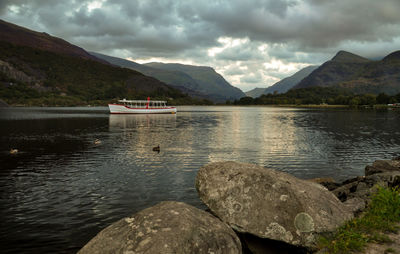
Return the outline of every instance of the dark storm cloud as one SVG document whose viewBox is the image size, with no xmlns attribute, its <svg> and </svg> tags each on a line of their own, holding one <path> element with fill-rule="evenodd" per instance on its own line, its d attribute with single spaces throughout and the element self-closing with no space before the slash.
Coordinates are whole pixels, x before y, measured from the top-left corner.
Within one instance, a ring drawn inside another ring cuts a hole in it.
<svg viewBox="0 0 400 254">
<path fill-rule="evenodd" d="M 148 58 L 165 58 L 181 60 L 188 59 L 194 63 L 205 64 L 228 71 L 237 62 L 247 67 L 249 73 L 259 73 L 247 78 L 243 76 L 240 84 L 261 84 L 266 77 L 282 76 L 296 72 L 291 68 L 278 68 L 280 74 L 264 68 L 264 73 L 257 72 L 256 68 L 262 69 L 264 64 L 280 59 L 282 65 L 297 64 L 298 68 L 307 64 L 319 64 L 331 58 L 338 50 L 342 49 L 369 57 L 380 57 L 400 48 L 400 0 L 328 0 L 228 0 L 224 1 L 206 0 L 79 0 L 56 1 L 52 0 L 0 0 L 0 18 L 13 23 L 60 37 L 89 50 L 105 53 L 118 53 L 117 57 Z M 239 39 L 246 42 L 233 45 L 224 44 L 221 38 Z M 292 70 L 286 73 L 281 70 Z M 264 51 L 259 48 L 264 45 Z"/>
<path fill-rule="evenodd" d="M 220 53 L 216 55 L 216 59 L 220 60 L 241 61 L 245 61 L 250 59 L 255 60 L 259 60 L 263 59 L 263 57 L 258 50 L 257 47 L 248 41 L 241 44 L 230 47 L 224 50 Z"/>
<path fill-rule="evenodd" d="M 400 11 L 400 2 L 396 0 L 378 1 L 356 0 L 351 1 L 333 0 L 324 2 L 314 1 L 275 1 L 281 4 L 281 8 L 271 8 L 271 1 L 259 1 L 215 2 L 206 7 L 198 6 L 199 14 L 203 20 L 211 23 L 223 30 L 225 34 L 235 37 L 248 37 L 252 40 L 262 41 L 275 43 L 280 42 L 295 42 L 305 49 L 331 47 L 348 40 L 365 41 L 373 41 L 391 38 L 396 34 L 391 33 L 392 25 L 396 25 L 395 30 L 399 33 Z"/>
<path fill-rule="evenodd" d="M 74 37 L 84 36 L 109 35 L 120 36 L 128 34 L 142 47 L 141 42 L 149 41 L 149 47 L 154 46 L 159 52 L 162 48 L 160 44 L 150 42 L 156 39 L 165 42 L 165 50 L 171 51 L 182 51 L 199 46 L 212 46 L 220 36 L 227 36 L 239 38 L 247 37 L 252 41 L 260 41 L 268 43 L 296 43 L 299 50 L 311 51 L 315 48 L 331 48 L 347 41 L 355 41 L 370 42 L 380 40 L 390 40 L 399 33 L 400 15 L 400 4 L 398 0 L 386 0 L 382 1 L 368 0 L 354 0 L 350 1 L 334 0 L 329 1 L 309 0 L 302 1 L 288 0 L 263 0 L 243 1 L 239 0 L 223 1 L 177 1 L 173 0 L 157 1 L 138 1 L 114 0 L 102 1 L 101 8 L 92 11 L 88 8 L 93 1 L 63 1 L 41 0 L 31 1 L 25 0 L 2 0 L 0 6 L 2 15 L 12 19 L 13 15 L 8 12 L 7 8 L 17 6 L 26 17 L 26 26 L 32 19 L 41 22 L 40 26 L 48 27 L 51 32 L 63 37 L 63 31 L 67 31 L 67 35 Z M 21 20 L 17 12 L 15 19 Z"/>
</svg>

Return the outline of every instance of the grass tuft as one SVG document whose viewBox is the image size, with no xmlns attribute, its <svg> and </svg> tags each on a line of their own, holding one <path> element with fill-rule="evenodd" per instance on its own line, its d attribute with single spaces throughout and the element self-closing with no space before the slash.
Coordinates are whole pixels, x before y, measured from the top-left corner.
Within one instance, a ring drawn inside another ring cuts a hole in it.
<svg viewBox="0 0 400 254">
<path fill-rule="evenodd" d="M 389 248 L 385 250 L 384 253 L 384 254 L 395 253 L 397 252 L 393 249 L 391 248 Z"/>
<path fill-rule="evenodd" d="M 349 221 L 341 227 L 330 237 L 321 237 L 319 241 L 319 248 L 324 249 L 329 253 L 333 254 L 354 252 L 363 250 L 367 243 L 379 243 L 392 242 L 384 233 L 387 232 L 397 232 L 398 227 L 394 226 L 396 222 L 400 222 L 400 192 L 398 188 L 387 188 L 379 187 L 377 192 L 372 197 L 371 203 L 365 212 L 362 216 Z"/>
</svg>

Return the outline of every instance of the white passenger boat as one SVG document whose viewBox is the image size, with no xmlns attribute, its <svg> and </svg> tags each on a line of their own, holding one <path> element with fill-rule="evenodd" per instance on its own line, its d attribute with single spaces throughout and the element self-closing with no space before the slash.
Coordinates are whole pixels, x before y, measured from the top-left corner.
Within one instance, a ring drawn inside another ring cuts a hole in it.
<svg viewBox="0 0 400 254">
<path fill-rule="evenodd" d="M 165 101 L 158 101 L 150 100 L 150 97 L 148 97 L 147 100 L 125 100 L 127 99 L 120 100 L 115 104 L 108 104 L 111 114 L 155 114 L 170 113 L 175 114 L 177 111 L 175 107 L 167 106 Z"/>
</svg>

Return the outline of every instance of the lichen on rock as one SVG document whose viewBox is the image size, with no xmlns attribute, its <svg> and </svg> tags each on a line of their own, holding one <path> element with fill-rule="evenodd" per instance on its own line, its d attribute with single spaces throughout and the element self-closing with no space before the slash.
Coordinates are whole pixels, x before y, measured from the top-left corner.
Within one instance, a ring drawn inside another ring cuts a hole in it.
<svg viewBox="0 0 400 254">
<path fill-rule="evenodd" d="M 143 210 L 129 217 L 121 219 L 103 230 L 80 250 L 78 254 L 95 253 L 152 253 L 218 253 L 220 254 L 241 253 L 242 249 L 240 241 L 233 230 L 227 225 L 208 213 L 184 203 L 168 201 L 170 202 L 162 202 L 152 207 Z"/>
<path fill-rule="evenodd" d="M 215 215 L 239 232 L 252 234 L 258 237 L 282 241 L 292 244 L 305 247 L 315 247 L 315 235 L 323 232 L 332 231 L 347 220 L 352 218 L 352 214 L 348 207 L 342 203 L 330 192 L 319 184 L 299 179 L 288 174 L 251 164 L 232 162 L 218 162 L 206 165 L 199 170 L 196 179 L 196 188 L 202 201 L 206 204 Z"/>
</svg>

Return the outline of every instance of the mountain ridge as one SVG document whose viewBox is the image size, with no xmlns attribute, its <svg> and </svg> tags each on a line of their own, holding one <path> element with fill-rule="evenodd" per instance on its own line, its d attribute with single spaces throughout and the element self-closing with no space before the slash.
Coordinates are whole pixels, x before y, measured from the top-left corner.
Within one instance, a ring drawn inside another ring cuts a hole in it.
<svg viewBox="0 0 400 254">
<path fill-rule="evenodd" d="M 207 66 L 201 66 L 187 65 L 179 63 L 163 63 L 155 62 L 143 64 L 139 64 L 135 62 L 94 52 L 90 52 L 94 55 L 115 65 L 130 68 L 157 79 L 192 96 L 199 98 L 207 98 L 212 100 L 215 102 L 224 102 L 227 100 L 235 100 L 246 95 L 239 89 L 231 85 L 219 74 L 211 67 Z"/>
<path fill-rule="evenodd" d="M 81 105 L 91 101 L 100 101 L 102 105 L 106 101 L 128 96 L 133 99 L 145 98 L 149 96 L 167 99 L 168 98 L 183 100 L 189 98 L 178 90 L 154 78 L 146 76 L 139 72 L 130 69 L 114 66 L 89 54 L 84 50 L 63 40 L 46 34 L 44 37 L 38 32 L 33 31 L 2 21 L 0 32 L 0 98 L 11 104 L 46 105 Z M 41 45 L 44 39 L 47 44 Z"/>
<path fill-rule="evenodd" d="M 176 75 L 182 78 L 181 80 L 177 80 L 174 85 L 172 84 L 167 84 L 179 89 L 180 90 L 191 95 L 201 98 L 207 98 L 207 96 L 200 94 L 191 89 L 198 86 L 198 85 L 191 77 L 184 73 L 166 71 L 157 69 L 140 64 L 133 61 L 128 60 L 99 53 L 95 52 L 88 52 L 91 54 L 108 62 L 113 65 L 127 68 L 135 70 L 140 72 L 148 76 L 151 76 L 159 80 L 165 79 L 164 76 L 172 76 Z M 184 82 L 184 84 L 181 83 Z"/>
<path fill-rule="evenodd" d="M 382 93 L 393 95 L 400 92 L 400 51 L 396 51 L 389 54 L 381 60 L 373 61 L 345 51 L 339 51 L 331 60 L 327 61 L 296 85 L 293 89 L 313 87 L 332 87 L 345 88 L 353 92 L 362 94 L 369 93 L 375 94 Z"/>
<path fill-rule="evenodd" d="M 346 62 L 351 63 L 364 63 L 372 61 L 368 59 L 352 53 L 342 50 L 341 50 L 330 60 L 332 61 L 346 63 Z"/>
<path fill-rule="evenodd" d="M 395 61 L 393 60 L 397 61 L 400 60 L 400 50 L 398 51 L 396 51 L 391 53 L 382 59 L 382 61 Z"/>
<path fill-rule="evenodd" d="M 301 69 L 292 75 L 281 80 L 269 87 L 261 89 L 262 88 L 257 88 L 247 92 L 246 95 L 247 95 L 254 98 L 261 96 L 261 95 L 270 93 L 272 94 L 276 92 L 277 93 L 284 93 L 286 92 L 296 85 L 304 78 L 307 76 L 319 66 L 317 66 L 311 65 Z"/>
<path fill-rule="evenodd" d="M 8 42 L 14 44 L 14 45 L 25 46 L 61 54 L 79 57 L 84 59 L 88 59 L 100 62 L 104 64 L 108 64 L 107 62 L 96 57 L 91 55 L 83 49 L 64 40 L 60 38 L 52 36 L 44 32 L 39 32 L 31 30 L 30 29 L 13 24 L 0 19 L 0 28 L 1 34 L 0 41 Z"/>
<path fill-rule="evenodd" d="M 247 97 L 257 98 L 258 97 L 262 95 L 267 88 L 259 88 L 257 87 L 253 89 L 246 92 L 245 93 Z"/>
<path fill-rule="evenodd" d="M 160 69 L 174 70 L 179 71 L 186 73 L 190 76 L 200 85 L 199 92 L 204 93 L 208 93 L 212 96 L 218 96 L 226 100 L 232 100 L 240 98 L 246 95 L 238 88 L 234 87 L 227 82 L 223 77 L 212 68 L 207 66 L 199 66 L 187 65 L 176 63 L 158 63 L 152 62 L 144 65 Z"/>
</svg>

